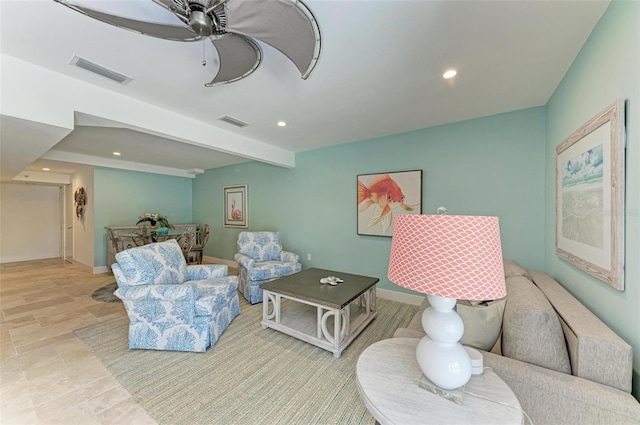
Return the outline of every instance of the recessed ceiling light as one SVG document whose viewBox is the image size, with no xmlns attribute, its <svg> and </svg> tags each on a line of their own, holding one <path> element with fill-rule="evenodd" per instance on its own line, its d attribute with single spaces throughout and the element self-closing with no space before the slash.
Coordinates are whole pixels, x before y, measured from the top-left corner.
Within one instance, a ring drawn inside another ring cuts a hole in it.
<svg viewBox="0 0 640 425">
<path fill-rule="evenodd" d="M 284 121 L 278 121 L 277 125 L 281 127 L 286 127 L 287 123 Z"/>
<path fill-rule="evenodd" d="M 50 168 L 49 168 L 44 167 L 44 168 L 41 169 L 44 171 L 50 171 Z"/>
<path fill-rule="evenodd" d="M 112 155 L 119 156 L 121 155 L 121 153 L 116 151 L 112 153 L 114 154 Z"/>
<path fill-rule="evenodd" d="M 443 78 L 448 79 L 455 77 L 457 75 L 457 71 L 453 69 L 449 69 L 451 70 L 447 70 L 443 75 Z"/>
</svg>

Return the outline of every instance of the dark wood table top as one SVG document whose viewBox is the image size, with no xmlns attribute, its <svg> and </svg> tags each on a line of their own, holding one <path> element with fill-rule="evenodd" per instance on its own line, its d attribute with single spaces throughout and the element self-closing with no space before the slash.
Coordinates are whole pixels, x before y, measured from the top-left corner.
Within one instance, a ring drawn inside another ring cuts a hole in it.
<svg viewBox="0 0 640 425">
<path fill-rule="evenodd" d="M 311 268 L 302 271 L 261 285 L 261 289 L 326 306 L 331 308 L 342 309 L 378 282 L 378 278 L 363 276 L 323 269 Z M 345 281 L 334 286 L 320 283 L 320 279 L 329 276 L 335 276 Z"/>
</svg>

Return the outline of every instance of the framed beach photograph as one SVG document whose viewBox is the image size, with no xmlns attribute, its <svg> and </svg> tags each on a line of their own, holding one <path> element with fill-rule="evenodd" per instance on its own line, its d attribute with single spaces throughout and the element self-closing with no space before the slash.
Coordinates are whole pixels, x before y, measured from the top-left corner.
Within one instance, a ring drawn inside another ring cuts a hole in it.
<svg viewBox="0 0 640 425">
<path fill-rule="evenodd" d="M 397 214 L 421 214 L 422 210 L 421 198 L 422 194 L 422 170 L 415 170 L 411 171 L 393 172 L 357 175 L 357 234 L 364 235 L 385 236 L 389 237 L 393 236 L 394 218 Z"/>
<path fill-rule="evenodd" d="M 556 148 L 556 254 L 561 258 L 620 291 L 624 291 L 624 270 L 625 170 L 624 155 L 625 145 L 624 100 L 618 100 L 578 129 Z"/>
<path fill-rule="evenodd" d="M 223 186 L 224 210 L 224 226 L 229 227 L 247 227 L 247 185 Z"/>
</svg>

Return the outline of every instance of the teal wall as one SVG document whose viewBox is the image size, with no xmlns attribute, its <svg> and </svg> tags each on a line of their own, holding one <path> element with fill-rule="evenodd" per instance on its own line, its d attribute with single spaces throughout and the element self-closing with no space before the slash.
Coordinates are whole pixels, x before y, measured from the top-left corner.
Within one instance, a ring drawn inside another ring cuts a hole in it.
<svg viewBox="0 0 640 425">
<path fill-rule="evenodd" d="M 546 106 L 546 159 L 547 167 L 545 178 L 546 207 L 545 246 L 545 270 L 564 285 L 567 289 L 626 341 L 632 345 L 634 350 L 634 394 L 637 399 L 640 394 L 640 187 L 640 1 L 613 1 L 589 37 L 569 70 Z M 626 161 L 625 292 L 618 291 L 558 258 L 555 253 L 555 181 L 554 166 L 556 146 L 593 116 L 604 109 L 617 98 L 626 99 L 626 119 L 627 141 Z"/>
<path fill-rule="evenodd" d="M 96 197 L 94 201 L 95 214 L 94 241 L 94 266 L 98 267 L 107 265 L 106 245 L 107 241 L 105 226 L 122 226 L 135 225 L 138 217 L 146 212 L 156 212 L 168 216 L 171 224 L 192 223 L 192 179 L 139 172 L 104 168 L 96 168 L 94 174 L 94 192 Z"/>
<path fill-rule="evenodd" d="M 396 290 L 401 289 L 387 280 L 387 270 L 391 238 L 356 235 L 356 175 L 389 171 L 423 170 L 423 213 L 433 214 L 439 205 L 445 205 L 451 214 L 496 215 L 500 217 L 504 257 L 516 260 L 528 268 L 542 269 L 544 260 L 543 250 L 544 206 L 544 108 L 540 107 L 375 139 L 301 153 L 296 156 L 296 169 L 286 169 L 255 162 L 209 170 L 195 179 L 193 186 L 194 222 L 210 224 L 212 233 L 204 254 L 225 259 L 233 259 L 239 229 L 222 227 L 222 188 L 227 185 L 248 184 L 248 230 L 277 230 L 281 232 L 285 249 L 298 253 L 302 258 L 304 267 L 317 267 L 380 277 L 380 288 Z M 306 261 L 306 253 L 312 254 L 312 261 Z"/>
</svg>

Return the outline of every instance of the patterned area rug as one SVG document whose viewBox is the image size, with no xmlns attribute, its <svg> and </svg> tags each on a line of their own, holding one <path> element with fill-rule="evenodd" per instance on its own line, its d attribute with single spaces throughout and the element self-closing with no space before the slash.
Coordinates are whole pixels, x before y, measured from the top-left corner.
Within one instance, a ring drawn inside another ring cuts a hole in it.
<svg viewBox="0 0 640 425">
<path fill-rule="evenodd" d="M 98 289 L 93 292 L 91 296 L 94 300 L 101 302 L 121 302 L 121 300 L 112 293 L 117 289 L 117 283 L 113 283 L 109 284 Z"/>
<path fill-rule="evenodd" d="M 357 359 L 365 348 L 377 341 L 391 337 L 396 329 L 407 325 L 419 307 L 381 299 L 377 300 L 378 316 L 351 344 L 337 360 L 331 353 L 271 329 L 261 329 L 262 304 L 250 306 L 241 295 L 241 314 L 235 318 L 213 348 L 204 353 L 192 353 L 146 350 L 128 350 L 127 345 L 128 318 L 123 318 L 101 323 L 75 331 L 77 335 L 153 418 L 160 424 L 372 424 L 376 421 L 367 411 L 358 394 L 355 374 Z"/>
</svg>

